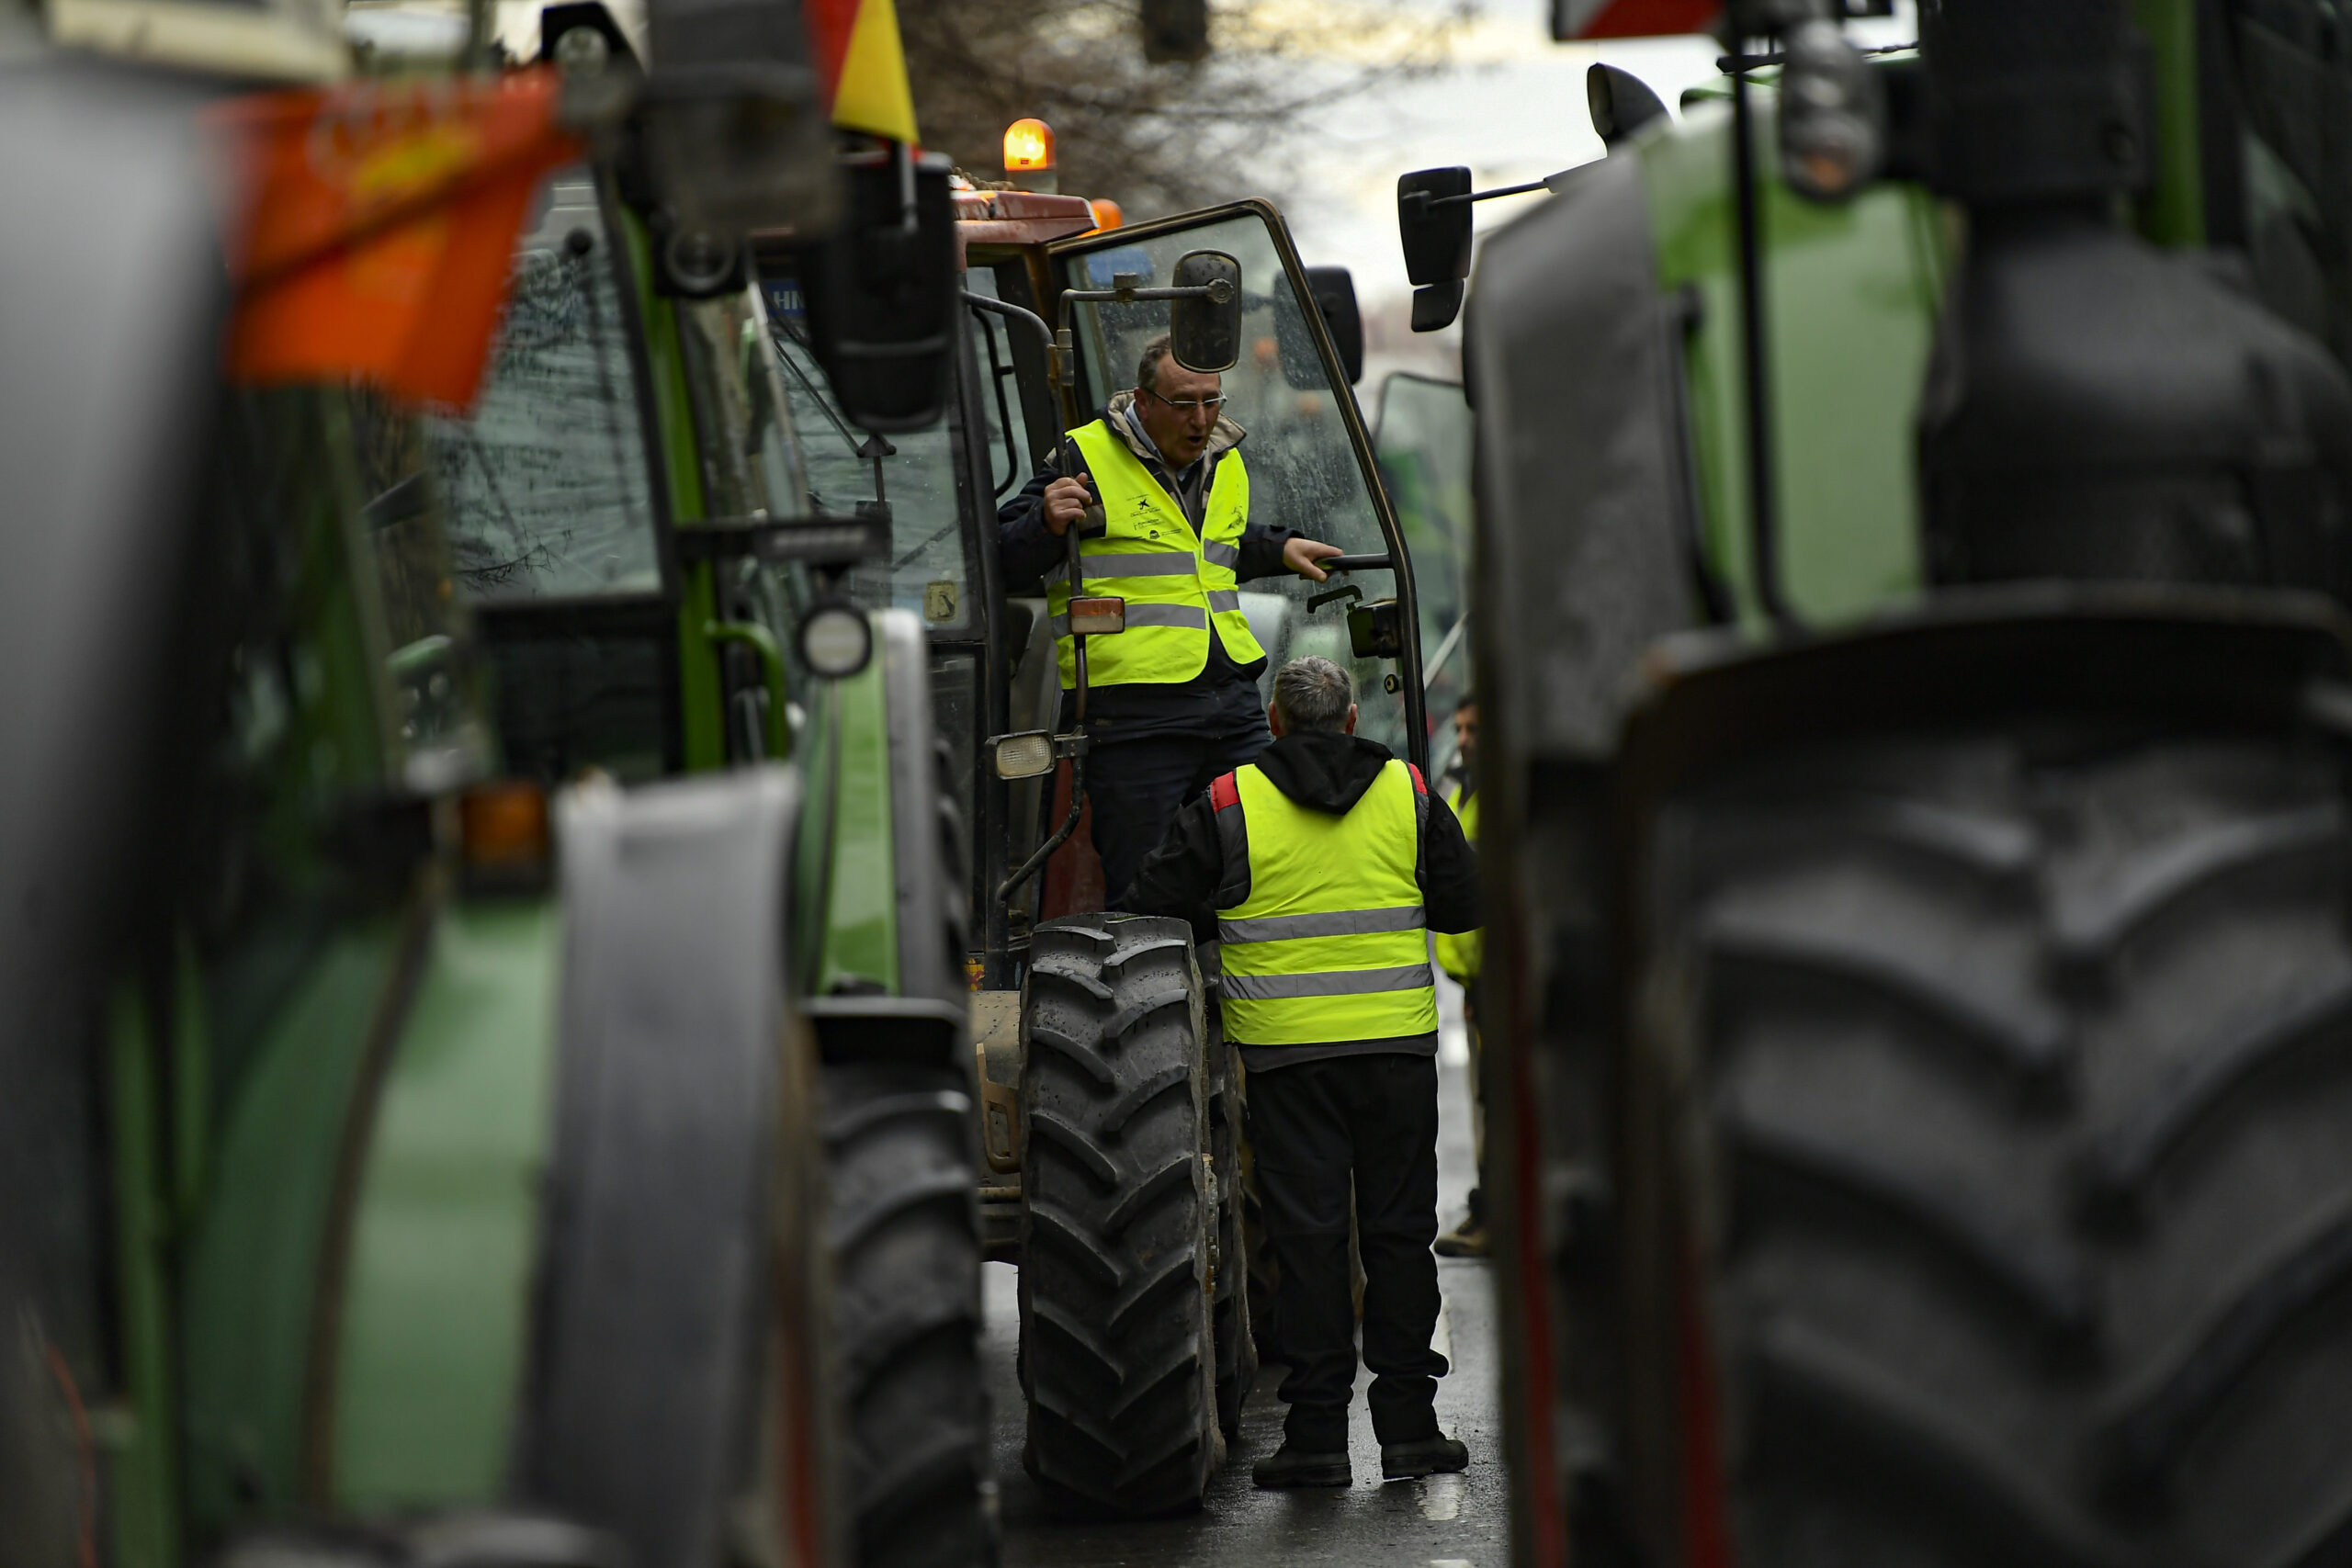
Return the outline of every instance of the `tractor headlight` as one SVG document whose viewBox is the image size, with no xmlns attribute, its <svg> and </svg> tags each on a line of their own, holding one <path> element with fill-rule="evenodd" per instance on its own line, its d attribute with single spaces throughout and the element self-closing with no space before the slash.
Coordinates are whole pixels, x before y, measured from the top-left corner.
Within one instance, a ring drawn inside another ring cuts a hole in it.
<svg viewBox="0 0 2352 1568">
<path fill-rule="evenodd" d="M 859 673 L 870 660 L 874 648 L 871 630 L 865 614 L 845 604 L 823 604 L 813 609 L 801 620 L 797 638 L 802 661 L 812 673 L 828 679 L 841 679 Z"/>
</svg>

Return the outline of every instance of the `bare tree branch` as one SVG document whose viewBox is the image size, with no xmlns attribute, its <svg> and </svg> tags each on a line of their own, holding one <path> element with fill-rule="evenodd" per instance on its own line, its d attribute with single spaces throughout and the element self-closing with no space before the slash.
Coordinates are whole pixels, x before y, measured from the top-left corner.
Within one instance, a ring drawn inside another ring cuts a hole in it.
<svg viewBox="0 0 2352 1568">
<path fill-rule="evenodd" d="M 1141 58 L 1138 0 L 899 0 L 898 11 L 925 141 L 949 153 L 977 179 L 999 175 L 1002 128 L 1023 115 L 1045 118 L 1056 130 L 1062 189 L 1116 199 L 1136 219 L 1248 195 L 1285 196 L 1302 116 L 1443 68 L 1454 35 L 1473 13 L 1474 0 L 1437 14 L 1408 10 L 1400 0 L 1215 0 L 1211 57 L 1196 64 L 1148 64 Z"/>
</svg>

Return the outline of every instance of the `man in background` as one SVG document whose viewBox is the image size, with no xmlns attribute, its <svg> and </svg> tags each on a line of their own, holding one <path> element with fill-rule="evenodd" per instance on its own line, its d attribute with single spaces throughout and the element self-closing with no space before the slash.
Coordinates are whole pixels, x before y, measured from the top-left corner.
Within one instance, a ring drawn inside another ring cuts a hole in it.
<svg viewBox="0 0 2352 1568">
<path fill-rule="evenodd" d="M 1483 931 L 1476 930 L 1458 934 L 1437 932 L 1433 943 L 1441 968 L 1463 988 L 1464 1022 L 1469 1055 L 1471 1102 L 1476 1182 L 1468 1195 L 1466 1217 L 1452 1230 L 1438 1238 L 1433 1248 L 1439 1256 L 1453 1258 L 1486 1258 L 1490 1250 L 1483 1188 L 1485 1174 L 1485 1115 L 1478 984 Z M 1477 840 L 1476 753 L 1477 709 L 1476 694 L 1465 694 L 1457 705 L 1453 719 L 1457 746 L 1454 761 L 1448 773 L 1445 798 L 1474 850 Z"/>
</svg>

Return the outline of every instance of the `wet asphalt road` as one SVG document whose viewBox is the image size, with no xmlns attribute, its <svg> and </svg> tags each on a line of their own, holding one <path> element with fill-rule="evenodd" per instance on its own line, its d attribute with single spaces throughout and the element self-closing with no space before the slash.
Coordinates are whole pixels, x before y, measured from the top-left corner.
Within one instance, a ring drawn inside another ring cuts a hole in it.
<svg viewBox="0 0 2352 1568">
<path fill-rule="evenodd" d="M 988 1264 L 985 1284 L 988 1327 L 984 1355 L 994 1414 L 994 1452 L 1003 1527 L 1005 1568 L 1179 1568 L 1193 1564 L 1344 1564 L 1353 1568 L 1507 1568 L 1509 1538 L 1490 1274 L 1484 1262 L 1440 1260 L 1444 1304 L 1436 1342 L 1454 1368 L 1440 1386 L 1438 1411 L 1443 1429 L 1469 1444 L 1472 1463 L 1466 1474 L 1384 1484 L 1362 1393 L 1369 1377 L 1361 1374 L 1351 1416 L 1354 1486 L 1343 1492 L 1260 1492 L 1250 1482 L 1250 1462 L 1279 1446 L 1283 1407 L 1274 1398 L 1280 1369 L 1264 1371 L 1244 1412 L 1242 1432 L 1199 1513 L 1174 1518 L 1138 1522 L 1066 1521 L 1053 1517 L 1021 1463 L 1023 1409 L 1013 1369 L 1017 1334 L 1016 1272 L 1010 1265 Z M 1458 1220 L 1472 1168 L 1466 1081 L 1457 1030 L 1449 1028 L 1441 1080 L 1441 1224 Z"/>
</svg>

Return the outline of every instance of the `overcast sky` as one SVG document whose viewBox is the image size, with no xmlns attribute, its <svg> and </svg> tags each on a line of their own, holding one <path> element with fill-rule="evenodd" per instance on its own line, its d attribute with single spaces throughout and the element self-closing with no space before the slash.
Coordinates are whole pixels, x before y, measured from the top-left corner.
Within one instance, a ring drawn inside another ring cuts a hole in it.
<svg viewBox="0 0 2352 1568">
<path fill-rule="evenodd" d="M 1396 176 L 1415 167 L 1469 164 L 1479 187 L 1526 182 L 1603 154 L 1591 126 L 1585 91 L 1586 72 L 1601 60 L 1645 79 L 1672 109 L 1684 88 L 1717 77 L 1718 45 L 1702 37 L 1591 44 L 1550 42 L 1546 0 L 1483 0 L 1478 16 L 1455 39 L 1452 66 L 1434 78 L 1395 85 L 1313 116 L 1285 155 L 1302 171 L 1284 207 L 1304 256 L 1310 264 L 1342 264 L 1353 269 L 1361 296 L 1374 298 L 1408 289 L 1395 224 Z M 1540 196 L 1482 202 L 1474 209 L 1480 231 L 1510 220 Z M 1864 42 L 1906 41 L 1916 36 L 1909 16 L 1856 27 Z M 1335 17 L 1334 52 L 1345 52 L 1345 14 L 1364 0 L 1325 0 Z M 1438 15 L 1449 8 L 1443 0 L 1403 0 Z"/>
</svg>

